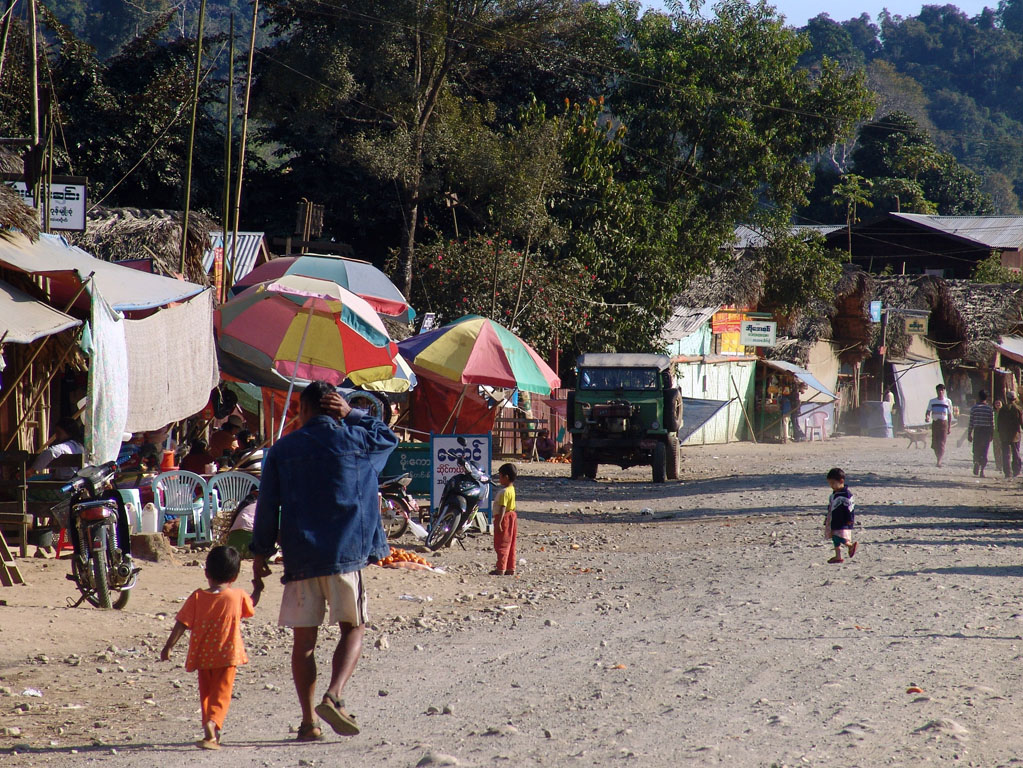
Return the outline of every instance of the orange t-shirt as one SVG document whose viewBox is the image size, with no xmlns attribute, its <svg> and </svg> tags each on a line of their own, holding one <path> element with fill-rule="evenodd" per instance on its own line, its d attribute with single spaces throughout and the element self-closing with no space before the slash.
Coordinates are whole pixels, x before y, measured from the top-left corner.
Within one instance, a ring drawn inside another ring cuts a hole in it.
<svg viewBox="0 0 1023 768">
<path fill-rule="evenodd" d="M 254 616 L 254 608 L 250 596 L 241 590 L 227 587 L 217 594 L 199 588 L 188 597 L 176 618 L 190 630 L 189 648 L 185 667 L 187 671 L 235 666 L 248 662 L 240 630 L 242 618 Z"/>
</svg>

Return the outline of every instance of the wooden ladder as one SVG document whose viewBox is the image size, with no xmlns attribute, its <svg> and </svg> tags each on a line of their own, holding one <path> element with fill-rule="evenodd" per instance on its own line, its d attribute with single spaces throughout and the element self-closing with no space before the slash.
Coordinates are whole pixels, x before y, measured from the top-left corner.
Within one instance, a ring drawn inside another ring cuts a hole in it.
<svg viewBox="0 0 1023 768">
<path fill-rule="evenodd" d="M 16 584 L 25 584 L 24 580 L 16 564 L 2 532 L 0 532 L 0 585 L 5 586 L 12 586 Z"/>
</svg>

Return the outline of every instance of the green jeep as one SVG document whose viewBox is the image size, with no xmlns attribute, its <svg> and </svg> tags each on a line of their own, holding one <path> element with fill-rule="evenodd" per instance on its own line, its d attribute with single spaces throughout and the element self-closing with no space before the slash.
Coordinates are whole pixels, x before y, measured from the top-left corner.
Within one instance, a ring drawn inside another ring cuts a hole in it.
<svg viewBox="0 0 1023 768">
<path fill-rule="evenodd" d="M 655 354 L 604 354 L 588 353 L 577 358 L 577 390 L 568 394 L 567 411 L 572 440 L 572 478 L 595 478 L 598 463 L 616 464 L 624 468 L 636 465 L 651 465 L 654 483 L 679 477 L 679 445 L 678 432 L 682 423 L 682 394 L 673 382 L 669 357 Z"/>
</svg>

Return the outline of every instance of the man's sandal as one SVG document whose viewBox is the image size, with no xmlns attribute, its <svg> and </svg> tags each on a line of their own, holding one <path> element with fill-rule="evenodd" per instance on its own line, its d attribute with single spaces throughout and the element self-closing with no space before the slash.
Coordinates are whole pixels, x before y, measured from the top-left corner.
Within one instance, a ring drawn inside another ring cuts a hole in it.
<svg viewBox="0 0 1023 768">
<path fill-rule="evenodd" d="M 321 729 L 314 723 L 301 723 L 295 740 L 299 742 L 307 742 L 322 741 L 323 737 Z"/>
<path fill-rule="evenodd" d="M 344 708 L 344 702 L 328 692 L 324 694 L 320 704 L 315 707 L 316 714 L 328 724 L 337 733 L 341 735 L 357 735 L 360 731 L 354 716 L 346 712 Z"/>
</svg>

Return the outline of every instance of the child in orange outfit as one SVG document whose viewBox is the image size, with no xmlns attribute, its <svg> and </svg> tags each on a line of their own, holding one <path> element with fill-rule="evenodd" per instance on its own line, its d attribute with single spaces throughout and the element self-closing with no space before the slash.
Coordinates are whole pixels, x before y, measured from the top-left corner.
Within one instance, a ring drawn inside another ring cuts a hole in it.
<svg viewBox="0 0 1023 768">
<path fill-rule="evenodd" d="M 204 736 L 195 746 L 204 749 L 219 749 L 221 732 L 230 703 L 237 666 L 248 662 L 240 631 L 241 619 L 253 616 L 263 587 L 262 581 L 255 581 L 251 598 L 241 590 L 231 588 L 240 571 L 240 555 L 234 547 L 219 546 L 212 548 L 206 559 L 205 572 L 209 585 L 208 589 L 198 589 L 190 595 L 177 615 L 175 625 L 161 653 L 161 660 L 168 661 L 173 648 L 187 629 L 191 631 L 185 667 L 187 671 L 197 671 Z"/>
<path fill-rule="evenodd" d="M 497 554 L 497 565 L 490 575 L 500 575 L 513 576 L 515 572 L 517 526 L 515 482 L 518 473 L 514 464 L 506 463 L 499 468 L 498 478 L 502 488 L 494 501 L 494 547 Z"/>
</svg>

